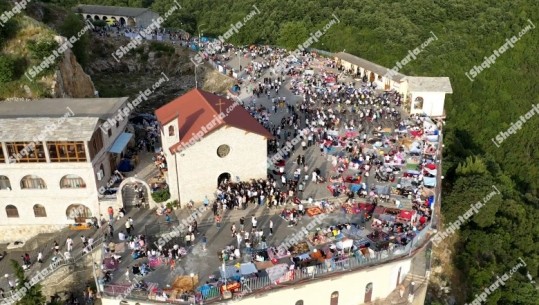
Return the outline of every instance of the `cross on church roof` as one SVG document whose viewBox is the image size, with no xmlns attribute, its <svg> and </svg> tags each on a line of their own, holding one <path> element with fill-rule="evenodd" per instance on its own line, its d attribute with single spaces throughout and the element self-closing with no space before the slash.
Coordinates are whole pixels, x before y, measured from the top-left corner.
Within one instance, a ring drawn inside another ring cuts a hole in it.
<svg viewBox="0 0 539 305">
<path fill-rule="evenodd" d="M 218 106 L 219 106 L 219 113 L 223 112 L 222 111 L 221 106 L 225 104 L 220 100 L 222 99 L 219 99 L 219 102 L 215 105 Z"/>
</svg>

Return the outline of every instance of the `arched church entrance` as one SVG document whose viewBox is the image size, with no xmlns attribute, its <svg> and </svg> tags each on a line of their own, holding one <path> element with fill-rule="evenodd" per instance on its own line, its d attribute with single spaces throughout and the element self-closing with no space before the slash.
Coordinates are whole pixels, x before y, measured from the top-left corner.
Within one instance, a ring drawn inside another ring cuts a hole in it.
<svg viewBox="0 0 539 305">
<path fill-rule="evenodd" d="M 220 174 L 218 178 L 217 185 L 219 186 L 222 182 L 226 180 L 228 182 L 230 181 L 231 177 L 232 176 L 228 173 L 227 172 Z"/>
<path fill-rule="evenodd" d="M 120 192 L 122 199 L 123 206 L 127 209 L 132 208 L 137 208 L 150 207 L 149 202 L 150 190 L 148 184 L 144 183 L 134 180 L 129 181 L 129 179 L 125 184 L 121 185 Z"/>
<path fill-rule="evenodd" d="M 135 21 L 132 17 L 128 17 L 127 22 L 127 26 L 131 27 L 135 27 L 136 26 L 136 22 Z"/>
<path fill-rule="evenodd" d="M 120 24 L 121 26 L 125 26 L 126 22 L 125 18 L 121 17 L 120 18 Z"/>
</svg>

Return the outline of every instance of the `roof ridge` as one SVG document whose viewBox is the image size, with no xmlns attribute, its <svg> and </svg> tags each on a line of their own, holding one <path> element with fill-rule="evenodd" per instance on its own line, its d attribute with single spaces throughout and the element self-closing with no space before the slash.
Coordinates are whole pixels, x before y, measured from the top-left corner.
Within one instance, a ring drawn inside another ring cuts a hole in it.
<svg viewBox="0 0 539 305">
<path fill-rule="evenodd" d="M 210 102 L 204 95 L 203 92 L 205 93 L 207 92 L 200 90 L 202 89 L 194 88 L 195 92 L 199 94 L 199 95 L 204 101 L 204 102 L 208 104 L 214 113 L 215 115 L 219 115 L 219 114 Z"/>
</svg>

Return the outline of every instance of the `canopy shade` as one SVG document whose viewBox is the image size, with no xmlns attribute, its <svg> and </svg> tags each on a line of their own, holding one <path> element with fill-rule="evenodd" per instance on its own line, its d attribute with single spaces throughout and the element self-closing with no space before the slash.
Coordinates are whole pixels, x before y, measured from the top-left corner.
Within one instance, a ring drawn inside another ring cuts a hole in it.
<svg viewBox="0 0 539 305">
<path fill-rule="evenodd" d="M 110 149 L 109 152 L 118 154 L 122 152 L 129 142 L 133 136 L 133 134 L 129 133 L 122 133 L 116 140 Z"/>
</svg>

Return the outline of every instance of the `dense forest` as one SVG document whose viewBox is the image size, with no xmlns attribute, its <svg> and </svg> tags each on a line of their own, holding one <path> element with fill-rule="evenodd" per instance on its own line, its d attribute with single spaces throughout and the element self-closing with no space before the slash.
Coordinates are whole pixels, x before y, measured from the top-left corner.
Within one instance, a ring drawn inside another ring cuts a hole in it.
<svg viewBox="0 0 539 305">
<path fill-rule="evenodd" d="M 452 222 L 468 210 L 469 206 L 491 193 L 494 185 L 502 194 L 493 198 L 457 232 L 458 240 L 453 246 L 453 269 L 458 270 L 452 283 L 459 304 L 469 301 L 516 265 L 523 259 L 528 266 L 519 270 L 506 284 L 491 295 L 484 304 L 539 304 L 537 286 L 529 278 L 538 279 L 539 251 L 539 226 L 535 226 L 535 220 L 539 218 L 539 114 L 529 118 L 522 128 L 501 143 L 493 143 L 492 139 L 539 103 L 539 29 L 531 29 L 472 81 L 464 74 L 484 60 L 527 26 L 539 24 L 539 0 L 498 1 L 494 0 L 379 0 L 375 1 L 343 0 L 220 0 L 179 0 L 183 8 L 167 18 L 165 26 L 216 37 L 227 31 L 231 24 L 241 20 L 252 11 L 255 3 L 260 12 L 228 40 L 236 44 L 265 43 L 294 49 L 314 32 L 323 28 L 336 15 L 340 20 L 312 47 L 333 52 L 342 50 L 391 68 L 411 50 L 419 46 L 434 34 L 438 39 L 429 44 L 417 58 L 402 69 L 403 74 L 425 76 L 450 76 L 454 93 L 446 98 L 446 114 L 442 211 L 444 223 Z M 84 4 L 96 4 L 139 7 L 149 7 L 163 15 L 173 4 L 173 0 L 84 0 Z M 81 2 L 72 0 L 48 0 L 57 5 L 70 8 Z"/>
</svg>

